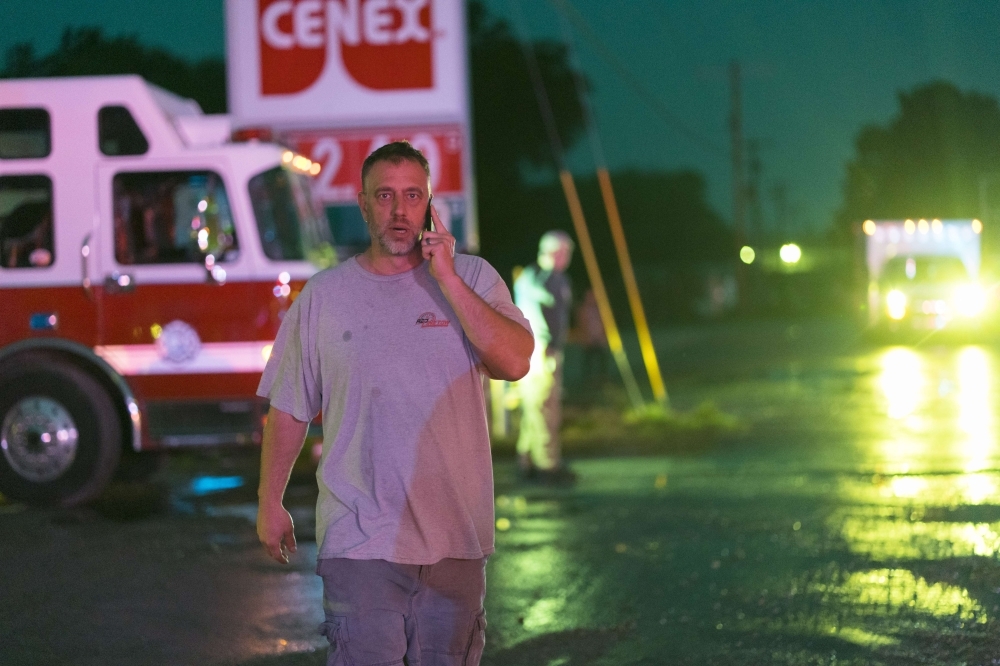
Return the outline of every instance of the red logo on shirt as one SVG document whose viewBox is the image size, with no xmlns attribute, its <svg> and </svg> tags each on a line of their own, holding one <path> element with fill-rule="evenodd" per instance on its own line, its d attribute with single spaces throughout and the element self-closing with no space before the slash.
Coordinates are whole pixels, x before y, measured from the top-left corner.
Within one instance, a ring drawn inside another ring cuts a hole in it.
<svg viewBox="0 0 1000 666">
<path fill-rule="evenodd" d="M 422 328 L 445 327 L 450 326 L 450 321 L 442 319 L 438 320 L 433 312 L 425 312 L 419 316 L 416 322 Z"/>
</svg>

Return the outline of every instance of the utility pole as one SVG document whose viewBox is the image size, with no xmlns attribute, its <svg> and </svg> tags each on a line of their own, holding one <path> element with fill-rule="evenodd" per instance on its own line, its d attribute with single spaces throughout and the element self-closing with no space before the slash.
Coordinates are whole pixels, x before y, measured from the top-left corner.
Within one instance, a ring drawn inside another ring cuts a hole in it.
<svg viewBox="0 0 1000 666">
<path fill-rule="evenodd" d="M 762 165 L 760 154 L 762 142 L 756 139 L 749 139 L 746 144 L 747 157 L 746 162 L 746 177 L 744 208 L 747 219 L 747 240 L 751 237 L 758 242 L 767 235 L 764 226 L 764 218 L 760 191 L 761 187 Z"/>
<path fill-rule="evenodd" d="M 731 98 L 730 121 L 731 145 L 732 213 L 735 244 L 733 255 L 736 265 L 736 277 L 738 293 L 737 310 L 745 312 L 749 309 L 749 283 L 748 266 L 742 261 L 735 258 L 740 256 L 741 248 L 747 244 L 746 222 L 745 217 L 744 146 L 742 110 L 741 69 L 738 61 L 732 60 L 729 73 Z"/>
<path fill-rule="evenodd" d="M 742 112 L 741 69 L 738 61 L 732 60 L 729 73 L 731 94 L 730 124 L 731 142 L 731 150 L 733 225 L 738 248 L 746 243 L 745 197 L 744 172 L 744 145 Z"/>
</svg>

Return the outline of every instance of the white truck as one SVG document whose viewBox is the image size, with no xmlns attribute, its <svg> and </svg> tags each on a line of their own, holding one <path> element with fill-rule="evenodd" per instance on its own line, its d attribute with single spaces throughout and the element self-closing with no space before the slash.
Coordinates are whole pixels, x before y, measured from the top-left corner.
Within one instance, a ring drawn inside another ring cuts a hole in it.
<svg viewBox="0 0 1000 666">
<path fill-rule="evenodd" d="M 142 451 L 173 447 L 258 442 L 265 406 L 253 395 L 281 319 L 306 279 L 333 258 L 328 225 L 317 213 L 308 184 L 321 165 L 278 145 L 264 142 L 231 143 L 228 117 L 203 115 L 198 105 L 132 76 L 0 80 L 0 494 L 27 502 L 73 505 L 96 497 L 121 465 L 142 468 Z"/>
<path fill-rule="evenodd" d="M 862 225 L 865 242 L 865 254 L 868 277 L 868 309 L 870 326 L 893 329 L 907 328 L 932 330 L 976 326 L 987 309 L 987 293 L 979 282 L 982 223 L 976 219 L 943 220 L 937 219 L 867 220 Z"/>
</svg>

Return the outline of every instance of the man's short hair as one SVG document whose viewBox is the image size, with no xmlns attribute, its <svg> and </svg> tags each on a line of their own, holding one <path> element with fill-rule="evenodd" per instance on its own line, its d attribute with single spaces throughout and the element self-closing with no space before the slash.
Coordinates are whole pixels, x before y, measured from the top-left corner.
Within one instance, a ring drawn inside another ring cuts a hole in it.
<svg viewBox="0 0 1000 666">
<path fill-rule="evenodd" d="M 415 148 L 406 140 L 402 140 L 386 144 L 372 152 L 364 161 L 361 172 L 362 182 L 362 189 L 364 190 L 367 176 L 371 170 L 378 162 L 388 162 L 397 165 L 406 160 L 413 161 L 419 164 L 430 179 L 430 169 L 428 161 L 420 151 Z"/>
</svg>

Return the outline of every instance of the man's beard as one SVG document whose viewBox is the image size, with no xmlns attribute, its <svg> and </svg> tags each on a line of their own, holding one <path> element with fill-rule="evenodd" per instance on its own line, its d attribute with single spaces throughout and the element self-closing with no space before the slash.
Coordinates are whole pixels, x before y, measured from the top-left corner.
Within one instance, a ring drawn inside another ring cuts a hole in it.
<svg viewBox="0 0 1000 666">
<path fill-rule="evenodd" d="M 391 230 L 388 228 L 380 232 L 372 223 L 368 223 L 369 234 L 373 241 L 378 243 L 381 249 L 386 253 L 395 256 L 404 256 L 410 253 L 416 246 L 418 241 L 416 237 L 411 240 L 394 240 L 387 237 Z"/>
</svg>

